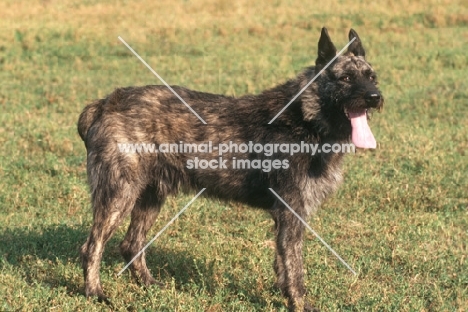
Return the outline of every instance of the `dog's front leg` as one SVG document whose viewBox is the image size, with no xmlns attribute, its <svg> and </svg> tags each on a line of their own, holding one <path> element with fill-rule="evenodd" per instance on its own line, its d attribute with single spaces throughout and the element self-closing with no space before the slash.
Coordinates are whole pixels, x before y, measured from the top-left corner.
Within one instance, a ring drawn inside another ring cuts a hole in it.
<svg viewBox="0 0 468 312">
<path fill-rule="evenodd" d="M 291 311 L 318 311 L 305 301 L 306 290 L 304 284 L 304 276 L 302 252 L 302 246 L 304 227 L 300 220 L 287 208 L 283 206 L 276 209 L 273 215 L 275 219 L 276 229 L 276 249 L 275 270 L 277 274 L 277 285 L 288 300 L 288 304 Z"/>
</svg>

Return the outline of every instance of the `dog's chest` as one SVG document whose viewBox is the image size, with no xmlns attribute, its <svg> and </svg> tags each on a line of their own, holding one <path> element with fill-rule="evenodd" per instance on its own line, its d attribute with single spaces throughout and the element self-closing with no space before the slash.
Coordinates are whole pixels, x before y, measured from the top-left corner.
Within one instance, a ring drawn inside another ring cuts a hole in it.
<svg viewBox="0 0 468 312">
<path fill-rule="evenodd" d="M 329 166 L 320 176 L 313 176 L 305 175 L 297 182 L 300 189 L 303 202 L 307 212 L 309 215 L 316 212 L 318 208 L 325 198 L 337 190 L 343 179 L 340 163 L 335 166 Z"/>
</svg>

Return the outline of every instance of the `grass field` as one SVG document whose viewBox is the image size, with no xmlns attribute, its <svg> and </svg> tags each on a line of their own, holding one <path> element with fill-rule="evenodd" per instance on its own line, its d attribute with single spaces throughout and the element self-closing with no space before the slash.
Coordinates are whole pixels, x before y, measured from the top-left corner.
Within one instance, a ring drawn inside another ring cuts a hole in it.
<svg viewBox="0 0 468 312">
<path fill-rule="evenodd" d="M 306 284 L 310 298 L 324 311 L 468 311 L 468 153 L 468 2 L 460 0 L 355 2 L 334 0 L 314 5 L 298 1 L 139 1 L 57 1 L 23 1 L 3 0 L 0 4 L 0 164 L 0 311 L 91 311 L 110 310 L 107 306 L 85 298 L 78 253 L 92 222 L 85 168 L 85 149 L 75 129 L 79 113 L 90 100 L 104 96 L 118 86 L 160 84 L 156 77 L 116 38 L 122 36 L 167 82 L 203 91 L 233 95 L 258 92 L 294 76 L 315 61 L 320 28 L 326 25 L 338 49 L 345 45 L 350 26 L 357 30 L 367 50 L 368 58 L 378 72 L 386 103 L 383 114 L 375 114 L 371 124 L 379 148 L 346 156 L 344 184 L 309 221 L 312 227 L 359 273 L 355 278 L 308 232 L 305 244 Z M 101 271 L 104 288 L 118 311 L 286 311 L 284 298 L 273 287 L 272 221 L 266 213 L 239 205 L 199 198 L 149 249 L 148 262 L 154 276 L 167 286 L 143 288 L 131 280 L 128 272 L 117 278 L 116 274 L 125 265 L 117 249 L 127 226 L 122 226 L 107 246 Z M 150 235 L 157 233 L 194 195 L 190 194 L 169 199 Z"/>
</svg>

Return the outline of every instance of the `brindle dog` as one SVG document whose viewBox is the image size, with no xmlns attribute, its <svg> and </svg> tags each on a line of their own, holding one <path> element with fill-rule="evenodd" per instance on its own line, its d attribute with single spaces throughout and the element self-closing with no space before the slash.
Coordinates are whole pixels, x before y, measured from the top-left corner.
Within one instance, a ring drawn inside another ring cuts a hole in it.
<svg viewBox="0 0 468 312">
<path fill-rule="evenodd" d="M 130 261 L 144 246 L 147 234 L 156 219 L 167 196 L 177 194 L 179 190 L 194 191 L 206 188 L 204 195 L 235 201 L 268 210 L 275 220 L 276 236 L 276 255 L 274 263 L 278 287 L 287 298 L 292 311 L 314 310 L 305 298 L 302 246 L 304 226 L 268 189 L 273 188 L 304 220 L 314 212 L 327 195 L 336 190 L 342 179 L 340 164 L 344 153 L 293 154 L 276 153 L 270 157 L 255 153 L 223 155 L 230 160 L 234 156 L 244 159 L 272 159 L 287 160 L 289 167 L 266 171 L 259 169 L 234 169 L 230 166 L 224 169 L 189 169 L 186 162 L 195 157 L 218 159 L 217 151 L 211 153 L 124 153 L 118 148 L 118 143 L 133 143 L 150 142 L 155 144 L 212 141 L 213 145 L 230 142 L 283 143 L 305 142 L 318 144 L 347 142 L 351 139 L 357 147 L 375 148 L 375 140 L 367 124 L 368 111 L 374 108 L 381 109 L 384 99 L 377 87 L 377 78 L 372 66 L 365 60 L 365 51 L 355 30 L 349 32 L 349 39 L 356 38 L 345 54 L 338 57 L 322 73 L 272 124 L 268 123 L 308 82 L 336 56 L 336 49 L 329 36 L 327 30 L 323 27 L 318 45 L 318 55 L 315 65 L 306 69 L 295 78 L 257 95 L 248 95 L 237 98 L 194 91 L 174 85 L 173 89 L 207 122 L 206 126 L 165 86 L 151 86 L 119 88 L 105 98 L 89 104 L 79 117 L 78 131 L 87 148 L 87 169 L 94 220 L 90 235 L 81 249 L 86 294 L 107 301 L 102 289 L 99 272 L 104 246 L 124 218 L 131 214 L 131 221 L 126 235 L 120 246 L 121 252 L 126 261 Z M 144 253 L 132 263 L 130 270 L 145 285 L 157 283 L 147 267 Z"/>
</svg>

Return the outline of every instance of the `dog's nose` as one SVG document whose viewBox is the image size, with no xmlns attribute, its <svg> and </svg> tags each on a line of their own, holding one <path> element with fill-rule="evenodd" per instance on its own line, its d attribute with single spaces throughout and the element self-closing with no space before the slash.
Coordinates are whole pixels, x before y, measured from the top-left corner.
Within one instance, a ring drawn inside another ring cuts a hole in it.
<svg viewBox="0 0 468 312">
<path fill-rule="evenodd" d="M 365 95 L 365 100 L 369 106 L 370 105 L 372 107 L 377 107 L 380 102 L 381 98 L 381 96 L 378 92 L 374 92 L 370 91 L 372 92 L 367 92 Z"/>
</svg>

